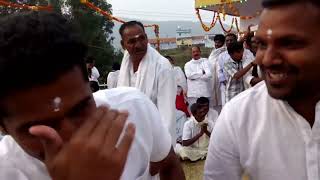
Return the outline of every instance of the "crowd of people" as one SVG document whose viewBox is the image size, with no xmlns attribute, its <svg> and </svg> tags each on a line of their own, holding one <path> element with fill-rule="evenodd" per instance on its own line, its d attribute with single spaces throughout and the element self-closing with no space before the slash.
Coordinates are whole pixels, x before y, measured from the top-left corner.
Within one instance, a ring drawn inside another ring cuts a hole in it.
<svg viewBox="0 0 320 180">
<path fill-rule="evenodd" d="M 320 2 L 313 0 L 263 0 L 264 9 L 261 15 L 259 28 L 256 34 L 250 33 L 243 37 L 230 33 L 225 35 L 219 34 L 214 37 L 215 47 L 208 58 L 202 57 L 200 47 L 192 47 L 192 59 L 185 64 L 183 73 L 181 68 L 175 65 L 175 59 L 169 56 L 165 57 L 149 45 L 143 24 L 137 21 L 130 21 L 120 26 L 121 44 L 125 52 L 121 64 L 113 64 L 113 71 L 108 78 L 108 89 L 99 90 L 99 73 L 94 64 L 94 57 L 87 57 L 87 47 L 69 19 L 52 12 L 23 12 L 5 16 L 0 18 L 0 79 L 2 83 L 0 90 L 0 129 L 5 135 L 0 142 L 0 179 L 25 180 L 39 179 L 44 180 L 79 180 L 96 179 L 123 180 L 140 179 L 184 180 L 185 176 L 179 159 L 194 161 L 206 159 L 204 174 L 204 180 L 240 180 L 245 171 L 254 180 L 320 180 L 320 120 L 319 115 L 320 85 L 316 83 L 319 79 L 320 57 L 318 50 L 320 46 L 319 30 Z M 298 12 L 305 12 L 305 16 L 301 16 Z"/>
</svg>

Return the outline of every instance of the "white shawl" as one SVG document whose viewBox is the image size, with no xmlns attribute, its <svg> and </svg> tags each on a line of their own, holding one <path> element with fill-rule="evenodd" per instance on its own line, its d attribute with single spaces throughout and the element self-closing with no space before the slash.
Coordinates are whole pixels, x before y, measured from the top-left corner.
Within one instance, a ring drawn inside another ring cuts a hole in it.
<svg viewBox="0 0 320 180">
<path fill-rule="evenodd" d="M 156 50 L 149 45 L 148 46 L 147 52 L 146 54 L 141 61 L 137 72 L 137 76 L 136 83 L 134 87 L 138 89 L 149 97 L 151 98 L 155 81 L 156 71 L 157 65 L 161 59 L 165 59 L 164 57 L 159 54 Z M 120 70 L 117 87 L 126 86 L 130 86 L 130 71 L 133 67 L 128 51 L 125 51 Z M 168 63 L 168 67 L 170 67 L 169 65 Z"/>
</svg>

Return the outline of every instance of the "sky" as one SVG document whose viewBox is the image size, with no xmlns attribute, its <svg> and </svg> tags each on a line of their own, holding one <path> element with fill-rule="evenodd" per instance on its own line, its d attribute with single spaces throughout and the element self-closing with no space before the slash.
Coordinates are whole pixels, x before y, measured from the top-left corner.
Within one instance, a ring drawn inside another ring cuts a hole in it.
<svg viewBox="0 0 320 180">
<path fill-rule="evenodd" d="M 194 21 L 198 21 L 195 11 L 194 6 L 194 0 L 107 0 L 108 3 L 112 4 L 113 8 L 113 12 L 116 17 L 122 17 L 134 19 L 138 19 L 156 21 L 172 21 L 177 20 Z M 213 16 L 213 12 L 201 12 L 204 21 L 211 22 Z"/>
</svg>

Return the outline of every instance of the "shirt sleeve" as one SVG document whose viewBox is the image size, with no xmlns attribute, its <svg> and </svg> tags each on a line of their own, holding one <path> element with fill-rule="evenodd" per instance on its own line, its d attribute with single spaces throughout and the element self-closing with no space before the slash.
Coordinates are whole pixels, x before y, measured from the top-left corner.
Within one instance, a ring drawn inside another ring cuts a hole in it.
<svg viewBox="0 0 320 180">
<path fill-rule="evenodd" d="M 209 80 L 212 78 L 212 73 L 210 69 L 210 64 L 208 60 L 204 60 L 203 64 L 202 62 L 203 68 L 203 69 L 205 72 L 205 73 L 202 77 L 202 79 Z"/>
<path fill-rule="evenodd" d="M 8 179 L 17 180 L 32 180 L 30 179 L 21 171 L 19 169 L 13 168 L 1 167 L 0 165 L 0 179 L 3 180 L 10 180 Z"/>
<path fill-rule="evenodd" d="M 219 82 L 221 83 L 227 80 L 225 79 L 227 78 L 225 78 L 223 70 L 224 66 L 224 60 L 222 55 L 221 54 L 218 58 L 218 74 Z"/>
<path fill-rule="evenodd" d="M 230 112 L 228 108 L 228 103 L 222 111 L 213 130 L 214 132 L 210 139 L 210 144 L 209 146 L 207 159 L 205 165 L 204 180 L 241 180 L 243 171 L 240 163 L 240 159 L 239 150 L 237 144 L 237 137 L 234 128 L 232 127 L 232 123 L 235 119 L 229 116 Z"/>
<path fill-rule="evenodd" d="M 203 72 L 199 72 L 195 71 L 192 70 L 189 63 L 188 62 L 185 66 L 185 71 L 187 79 L 193 80 L 201 78 L 203 76 Z"/>
<path fill-rule="evenodd" d="M 190 121 L 187 121 L 184 126 L 183 131 L 182 141 L 183 140 L 188 140 L 192 138 L 192 128 L 190 126 Z"/>
<path fill-rule="evenodd" d="M 224 68 L 223 68 L 225 73 L 229 75 L 230 77 L 234 77 L 234 76 L 238 71 L 239 70 L 235 69 L 232 62 L 227 62 L 224 64 Z"/>
<path fill-rule="evenodd" d="M 92 77 L 97 80 L 100 76 L 98 69 L 95 67 L 93 68 L 92 69 Z"/>
</svg>

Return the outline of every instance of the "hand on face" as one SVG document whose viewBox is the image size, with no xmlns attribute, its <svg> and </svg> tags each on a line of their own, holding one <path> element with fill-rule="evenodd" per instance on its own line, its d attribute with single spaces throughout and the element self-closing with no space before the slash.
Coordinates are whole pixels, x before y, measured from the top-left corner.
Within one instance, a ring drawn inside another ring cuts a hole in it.
<svg viewBox="0 0 320 180">
<path fill-rule="evenodd" d="M 135 130 L 134 126 L 131 124 L 128 125 L 124 133 L 123 139 L 119 142 L 119 146 L 116 146 L 123 129 L 124 129 L 128 114 L 126 113 L 122 113 L 102 107 L 97 109 L 93 116 L 90 118 L 77 130 L 68 143 L 63 143 L 62 139 L 58 133 L 53 129 L 47 126 L 35 126 L 30 128 L 30 133 L 40 139 L 43 144 L 45 152 L 45 164 L 53 180 L 86 180 L 90 179 L 101 180 L 107 179 L 114 180 L 119 180 L 122 174 L 126 161 L 128 153 L 134 138 Z"/>
</svg>

